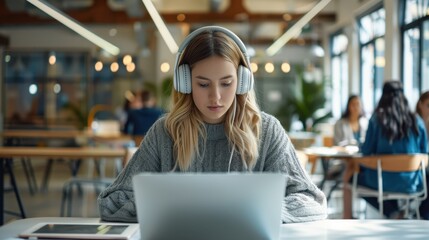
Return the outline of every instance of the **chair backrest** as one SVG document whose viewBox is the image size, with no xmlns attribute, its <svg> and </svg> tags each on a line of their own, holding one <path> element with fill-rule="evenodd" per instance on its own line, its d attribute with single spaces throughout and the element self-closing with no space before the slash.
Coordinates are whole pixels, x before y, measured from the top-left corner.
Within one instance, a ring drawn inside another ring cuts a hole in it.
<svg viewBox="0 0 429 240">
<path fill-rule="evenodd" d="M 331 147 L 334 146 L 334 140 L 333 136 L 323 136 L 323 146 L 327 147 Z"/>
<path fill-rule="evenodd" d="M 375 169 L 376 171 L 378 162 L 380 160 L 382 171 L 400 172 L 415 171 L 419 170 L 422 162 L 423 162 L 423 166 L 427 166 L 428 162 L 428 154 L 389 154 L 387 155 L 377 155 L 361 157 L 355 159 L 356 163 L 357 163 L 368 168 Z"/>
<path fill-rule="evenodd" d="M 377 197 L 379 203 L 386 200 L 399 199 L 406 199 L 405 216 L 408 216 L 409 207 L 409 199 L 415 199 L 418 203 L 427 198 L 427 190 L 425 168 L 428 162 L 428 154 L 392 154 L 388 155 L 382 155 L 368 156 L 354 159 L 357 165 L 353 178 L 353 190 L 354 197 L 359 196 L 368 196 Z M 387 190 L 387 194 L 383 187 L 383 171 L 396 172 L 402 172 L 421 171 L 422 177 L 423 188 L 417 192 L 405 193 L 394 191 Z M 370 190 L 367 188 L 359 189 L 357 186 L 357 182 L 359 169 L 359 165 L 376 170 L 378 178 L 377 180 L 378 190 Z M 379 211 L 381 218 L 383 215 L 383 204 L 379 204 Z M 416 213 L 418 220 L 420 217 L 419 208 L 418 207 Z"/>
</svg>

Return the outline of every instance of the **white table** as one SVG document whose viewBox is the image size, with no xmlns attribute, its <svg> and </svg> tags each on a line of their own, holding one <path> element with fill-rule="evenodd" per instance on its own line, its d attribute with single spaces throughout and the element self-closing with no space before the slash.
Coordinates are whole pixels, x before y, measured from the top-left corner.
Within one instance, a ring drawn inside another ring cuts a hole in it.
<svg viewBox="0 0 429 240">
<path fill-rule="evenodd" d="M 294 239 L 298 240 L 307 239 L 315 239 L 319 240 L 330 239 L 344 239 L 348 240 L 365 239 L 387 240 L 396 239 L 429 239 L 429 221 L 423 220 L 358 220 L 337 219 L 333 220 L 328 220 L 312 222 L 289 224 L 282 225 L 281 235 L 281 239 Z"/>
<path fill-rule="evenodd" d="M 334 220 L 328 220 L 312 222 L 285 224 L 281 226 L 281 239 L 289 240 L 290 239 L 309 239 L 313 240 L 334 239 L 345 239 L 349 240 L 362 239 L 375 239 L 379 240 L 388 239 L 421 239 L 427 240 L 429 235 L 429 221 L 421 220 L 350 220 L 336 219 Z M 52 222 L 67 223 L 74 222 L 78 223 L 91 222 L 99 222 L 99 218 L 71 218 L 46 217 L 42 218 L 30 218 L 15 221 L 0 227 L 0 239 L 16 239 L 17 234 L 39 222 Z"/>
</svg>

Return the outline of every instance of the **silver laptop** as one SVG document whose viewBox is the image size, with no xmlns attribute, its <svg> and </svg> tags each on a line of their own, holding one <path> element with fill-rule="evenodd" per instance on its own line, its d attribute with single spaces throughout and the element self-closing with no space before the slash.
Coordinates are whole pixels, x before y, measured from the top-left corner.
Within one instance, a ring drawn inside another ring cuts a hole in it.
<svg viewBox="0 0 429 240">
<path fill-rule="evenodd" d="M 228 239 L 279 239 L 280 233 L 282 205 L 286 184 L 286 177 L 280 174 L 272 173 L 232 173 L 227 174 L 205 173 L 192 174 L 186 173 L 143 173 L 133 177 L 133 186 L 137 211 L 137 215 L 141 233 L 141 239 Z"/>
</svg>

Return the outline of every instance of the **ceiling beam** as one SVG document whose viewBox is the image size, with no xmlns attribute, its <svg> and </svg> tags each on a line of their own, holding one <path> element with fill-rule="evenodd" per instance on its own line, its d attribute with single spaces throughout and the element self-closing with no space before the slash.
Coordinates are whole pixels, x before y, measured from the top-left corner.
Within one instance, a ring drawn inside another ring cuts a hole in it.
<svg viewBox="0 0 429 240">
<path fill-rule="evenodd" d="M 185 13 L 186 18 L 182 23 L 217 23 L 254 22 L 285 22 L 284 18 L 284 14 L 262 13 L 250 13 L 241 5 L 241 1 L 231 1 L 230 7 L 223 12 L 219 13 L 215 12 L 199 13 Z M 144 22 L 151 21 L 151 17 L 146 14 L 142 17 L 129 17 L 125 11 L 114 11 L 108 6 L 107 1 L 96 0 L 91 7 L 79 10 L 64 11 L 68 15 L 81 23 L 88 24 L 131 24 L 137 22 Z M 0 25 L 35 25 L 57 23 L 51 18 L 44 18 L 32 15 L 26 12 L 12 12 L 8 11 L 5 1 L 0 1 Z M 335 22 L 337 16 L 332 13 L 320 13 L 311 21 L 312 23 L 331 22 Z M 165 22 L 170 24 L 179 23 L 177 16 L 182 13 L 179 12 L 175 13 L 160 13 Z M 288 22 L 299 20 L 304 14 L 289 13 L 290 19 Z"/>
<path fill-rule="evenodd" d="M 316 40 L 311 38 L 293 38 L 295 39 L 291 39 L 288 43 L 288 45 L 308 46 L 310 46 L 314 44 L 321 44 L 321 41 L 317 39 Z M 273 43 L 273 39 L 271 38 L 253 38 L 255 39 L 251 39 L 247 42 L 251 45 L 268 45 Z"/>
</svg>

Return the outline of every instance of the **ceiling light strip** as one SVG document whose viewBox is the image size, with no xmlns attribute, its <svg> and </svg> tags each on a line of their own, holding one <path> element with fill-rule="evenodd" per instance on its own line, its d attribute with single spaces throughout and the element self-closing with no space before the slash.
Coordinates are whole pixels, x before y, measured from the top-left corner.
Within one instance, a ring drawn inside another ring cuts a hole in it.
<svg viewBox="0 0 429 240">
<path fill-rule="evenodd" d="M 298 36 L 300 33 L 302 29 L 310 20 L 322 10 L 331 0 L 322 0 L 317 4 L 306 14 L 299 20 L 290 28 L 267 49 L 266 51 L 269 56 L 273 56 L 274 55 L 291 39 Z"/>
<path fill-rule="evenodd" d="M 42 0 L 26 0 L 44 12 L 60 22 L 80 35 L 106 51 L 112 55 L 117 56 L 120 52 L 119 48 L 100 37 L 85 28 L 73 19 L 68 16 L 48 3 Z"/>
<path fill-rule="evenodd" d="M 142 0 L 143 3 L 161 35 L 169 49 L 171 53 L 175 54 L 178 50 L 178 46 L 165 24 L 158 12 L 154 6 L 151 0 Z"/>
</svg>

